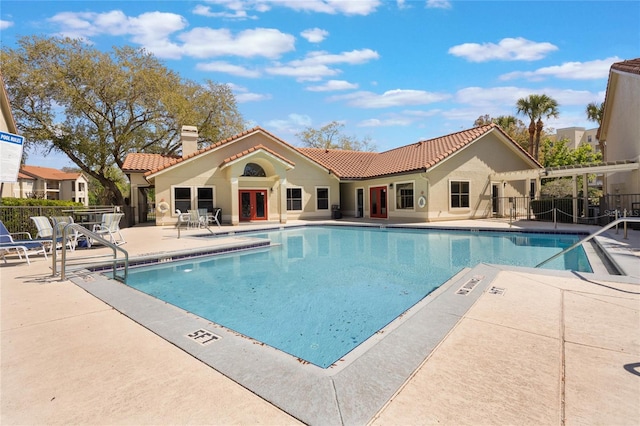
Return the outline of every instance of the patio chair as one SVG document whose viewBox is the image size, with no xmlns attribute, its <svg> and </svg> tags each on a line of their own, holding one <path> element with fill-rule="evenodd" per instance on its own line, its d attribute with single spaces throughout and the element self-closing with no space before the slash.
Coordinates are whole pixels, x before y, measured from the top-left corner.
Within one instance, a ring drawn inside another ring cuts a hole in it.
<svg viewBox="0 0 640 426">
<path fill-rule="evenodd" d="M 62 236 L 64 229 L 67 224 L 74 223 L 73 217 L 69 216 L 53 216 L 50 218 L 57 235 Z M 75 230 L 71 230 L 68 235 L 68 242 L 69 248 L 73 251 L 76 247 L 78 243 L 79 233 Z"/>
<path fill-rule="evenodd" d="M 185 213 L 182 213 L 180 209 L 176 209 L 176 213 L 178 217 L 178 220 L 176 224 L 176 228 L 178 228 L 184 225 L 188 226 L 189 220 L 189 214 Z"/>
<path fill-rule="evenodd" d="M 100 235 L 108 235 L 111 243 L 118 245 L 124 244 L 126 242 L 120 231 L 119 225 L 120 221 L 124 215 L 124 213 L 106 213 L 102 215 L 102 220 L 100 224 L 95 224 L 92 231 Z"/>
<path fill-rule="evenodd" d="M 187 212 L 189 216 L 188 223 L 188 227 L 193 228 L 199 228 L 204 225 L 204 223 L 206 220 L 206 215 L 203 219 L 203 216 L 201 215 L 199 210 L 195 209 L 192 209 L 187 211 Z"/>
<path fill-rule="evenodd" d="M 213 213 L 208 214 L 208 215 L 207 219 L 209 223 L 213 223 L 214 222 L 216 223 L 218 227 L 221 227 L 220 220 L 221 209 L 219 208 L 215 208 L 213 209 Z"/>
<path fill-rule="evenodd" d="M 45 244 L 50 243 L 50 240 L 33 240 L 29 232 L 10 233 L 3 223 L 4 222 L 0 221 L 0 255 L 3 259 L 4 263 L 7 263 L 6 255 L 15 252 L 21 260 L 23 254 L 26 261 L 30 265 L 30 260 L 28 255 L 28 251 L 35 250 L 34 254 L 42 253 L 47 260 Z M 27 239 L 15 239 L 13 238 L 18 235 L 24 235 L 28 237 Z"/>
<path fill-rule="evenodd" d="M 34 223 L 37 229 L 36 239 L 38 240 L 49 241 L 48 247 L 50 252 L 52 251 L 54 246 L 53 242 L 54 236 L 54 229 L 51 223 L 47 217 L 43 216 L 34 216 L 30 218 Z M 61 236 L 57 236 L 55 245 L 57 249 L 61 241 Z"/>
</svg>

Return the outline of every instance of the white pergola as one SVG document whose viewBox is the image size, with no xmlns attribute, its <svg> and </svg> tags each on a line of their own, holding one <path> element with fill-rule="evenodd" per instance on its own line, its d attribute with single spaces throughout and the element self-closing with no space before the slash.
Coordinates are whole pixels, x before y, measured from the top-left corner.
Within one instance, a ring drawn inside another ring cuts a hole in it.
<svg viewBox="0 0 640 426">
<path fill-rule="evenodd" d="M 621 161 L 605 162 L 596 164 L 564 166 L 547 168 L 532 169 L 508 172 L 494 173 L 489 176 L 490 181 L 499 181 L 505 183 L 515 181 L 526 181 L 526 188 L 531 188 L 531 182 L 536 182 L 535 188 L 536 192 L 535 196 L 538 198 L 542 179 L 566 177 L 571 177 L 573 185 L 573 212 L 574 222 L 577 221 L 578 211 L 578 205 L 577 201 L 578 195 L 578 176 L 583 176 L 583 194 L 584 198 L 583 209 L 584 216 L 588 215 L 588 174 L 604 175 L 606 183 L 606 176 L 610 174 L 622 172 L 630 172 L 636 170 L 640 170 L 640 163 L 635 160 L 625 160 Z"/>
</svg>

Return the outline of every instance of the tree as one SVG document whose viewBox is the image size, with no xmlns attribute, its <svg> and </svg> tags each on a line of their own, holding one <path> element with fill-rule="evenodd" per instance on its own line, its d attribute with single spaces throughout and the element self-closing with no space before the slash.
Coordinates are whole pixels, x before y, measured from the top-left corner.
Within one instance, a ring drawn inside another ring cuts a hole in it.
<svg viewBox="0 0 640 426">
<path fill-rule="evenodd" d="M 361 140 L 351 136 L 347 136 L 341 133 L 345 125 L 336 121 L 333 121 L 319 129 L 308 127 L 304 130 L 296 134 L 296 135 L 306 147 L 328 149 L 336 149 L 360 151 L 375 151 L 375 145 L 371 143 L 370 138 L 367 137 Z"/>
<path fill-rule="evenodd" d="M 476 119 L 473 126 L 480 126 L 492 123 L 496 124 L 524 149 L 528 149 L 527 129 L 522 121 L 513 116 L 500 116 L 493 118 L 486 114 Z"/>
<path fill-rule="evenodd" d="M 518 99 L 516 105 L 517 113 L 526 116 L 530 118 L 529 131 L 529 145 L 528 152 L 537 160 L 539 156 L 540 141 L 544 124 L 542 120 L 543 116 L 546 119 L 559 116 L 558 105 L 557 101 L 544 94 L 541 95 L 533 94 L 525 98 Z"/>
<path fill-rule="evenodd" d="M 180 150 L 180 135 L 182 124 L 198 126 L 200 142 L 205 145 L 240 132 L 244 129 L 244 122 L 236 107 L 234 96 L 228 86 L 207 81 L 204 85 L 182 79 L 146 51 L 129 47 L 115 48 L 109 53 L 101 52 L 79 40 L 64 38 L 43 38 L 34 36 L 21 38 L 16 49 L 3 47 L 0 55 L 3 75 L 18 128 L 25 137 L 27 150 L 39 145 L 46 149 L 65 153 L 82 171 L 98 181 L 104 191 L 101 203 L 123 205 L 124 195 L 118 186 L 125 156 L 131 152 L 174 154 Z"/>
<path fill-rule="evenodd" d="M 592 102 L 587 105 L 586 110 L 587 119 L 590 121 L 597 122 L 599 129 L 601 125 L 604 112 L 604 103 L 596 103 Z M 604 142 L 599 140 L 599 145 L 600 151 L 602 154 L 604 160 L 605 157 L 605 147 Z"/>
</svg>

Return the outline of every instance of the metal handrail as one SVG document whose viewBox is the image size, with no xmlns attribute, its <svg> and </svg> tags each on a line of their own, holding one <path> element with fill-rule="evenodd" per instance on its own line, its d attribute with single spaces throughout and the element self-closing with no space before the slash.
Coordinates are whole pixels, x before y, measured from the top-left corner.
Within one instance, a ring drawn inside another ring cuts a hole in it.
<svg viewBox="0 0 640 426">
<path fill-rule="evenodd" d="M 625 233 L 626 231 L 626 222 L 633 222 L 640 223 L 640 218 L 634 217 L 624 217 L 613 221 L 598 231 L 591 234 L 569 247 L 554 255 L 542 262 L 535 266 L 536 269 L 559 257 L 588 241 L 610 229 L 622 223 L 625 223 Z"/>
<path fill-rule="evenodd" d="M 65 280 L 66 274 L 66 242 L 69 236 L 69 231 L 73 230 L 84 236 L 112 249 L 113 253 L 113 279 L 118 281 L 125 282 L 128 276 L 129 259 L 128 252 L 121 247 L 103 238 L 99 235 L 89 230 L 80 224 L 72 223 L 67 223 L 62 230 L 62 244 L 61 267 L 60 273 L 61 275 L 61 280 Z M 57 275 L 57 251 L 55 247 L 58 236 L 58 229 L 53 235 L 52 264 L 53 276 Z M 120 278 L 117 274 L 118 258 L 117 253 L 119 250 L 124 256 L 124 276 Z"/>
</svg>

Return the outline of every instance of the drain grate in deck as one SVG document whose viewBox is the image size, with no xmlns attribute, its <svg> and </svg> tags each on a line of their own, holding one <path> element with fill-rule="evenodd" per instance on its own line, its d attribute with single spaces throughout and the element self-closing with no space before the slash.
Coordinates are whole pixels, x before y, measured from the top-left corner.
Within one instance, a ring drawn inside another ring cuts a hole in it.
<svg viewBox="0 0 640 426">
<path fill-rule="evenodd" d="M 461 287 L 456 291 L 456 294 L 463 295 L 468 295 L 481 281 L 484 277 L 485 276 L 474 276 L 469 280 Z"/>
</svg>

